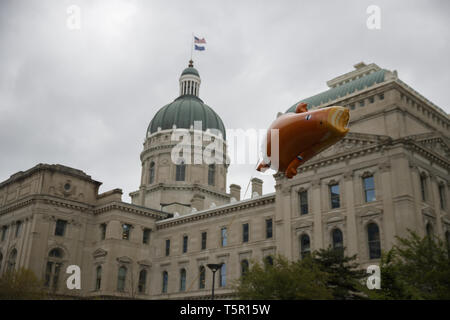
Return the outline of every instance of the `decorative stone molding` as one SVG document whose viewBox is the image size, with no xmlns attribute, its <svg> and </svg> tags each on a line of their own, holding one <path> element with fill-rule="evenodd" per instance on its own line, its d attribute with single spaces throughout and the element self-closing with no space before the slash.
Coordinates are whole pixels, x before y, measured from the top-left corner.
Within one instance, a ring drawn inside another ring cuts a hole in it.
<svg viewBox="0 0 450 320">
<path fill-rule="evenodd" d="M 359 209 L 356 213 L 359 217 L 363 218 L 367 218 L 374 217 L 382 215 L 383 211 L 383 209 L 371 206 L 367 206 L 369 207 L 364 207 Z"/>
<path fill-rule="evenodd" d="M 390 170 L 391 166 L 390 161 L 388 160 L 383 162 L 378 165 L 378 170 L 381 172 L 386 172 Z"/>
<path fill-rule="evenodd" d="M 136 263 L 142 267 L 150 268 L 152 267 L 152 263 L 148 260 L 144 259 L 145 260 L 141 260 Z"/>
<path fill-rule="evenodd" d="M 96 259 L 104 257 L 109 253 L 105 250 L 100 248 L 96 250 L 93 253 L 93 257 Z"/>
<path fill-rule="evenodd" d="M 423 215 L 431 218 L 434 219 L 436 218 L 435 210 L 433 208 L 429 207 L 426 207 L 422 209 L 422 213 Z"/>
<path fill-rule="evenodd" d="M 346 171 L 343 176 L 345 181 L 352 180 L 354 176 L 354 172 L 351 170 L 347 171 Z"/>
<path fill-rule="evenodd" d="M 117 260 L 117 262 L 125 264 L 131 264 L 133 262 L 132 259 L 126 256 L 121 256 L 123 257 L 119 257 L 115 260 Z"/>
</svg>

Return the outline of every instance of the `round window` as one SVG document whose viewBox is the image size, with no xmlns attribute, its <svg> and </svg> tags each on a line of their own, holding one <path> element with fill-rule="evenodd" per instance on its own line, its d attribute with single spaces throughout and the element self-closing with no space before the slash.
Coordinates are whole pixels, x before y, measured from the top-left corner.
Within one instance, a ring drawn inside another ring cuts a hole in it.
<svg viewBox="0 0 450 320">
<path fill-rule="evenodd" d="M 70 190 L 71 186 L 70 183 L 66 183 L 64 186 L 64 188 L 66 191 Z"/>
</svg>

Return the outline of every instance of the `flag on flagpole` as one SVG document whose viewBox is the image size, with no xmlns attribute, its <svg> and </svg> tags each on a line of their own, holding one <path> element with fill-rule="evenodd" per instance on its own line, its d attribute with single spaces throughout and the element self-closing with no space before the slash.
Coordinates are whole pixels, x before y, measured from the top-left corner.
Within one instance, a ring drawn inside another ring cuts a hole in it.
<svg viewBox="0 0 450 320">
<path fill-rule="evenodd" d="M 203 38 L 201 38 L 194 36 L 194 49 L 198 51 L 204 51 L 206 48 L 206 40 Z"/>
</svg>

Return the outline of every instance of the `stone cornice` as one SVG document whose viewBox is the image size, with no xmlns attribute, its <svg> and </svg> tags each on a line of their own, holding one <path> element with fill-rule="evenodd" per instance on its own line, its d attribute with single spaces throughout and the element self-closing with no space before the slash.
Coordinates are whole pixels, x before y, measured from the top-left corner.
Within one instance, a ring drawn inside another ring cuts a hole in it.
<svg viewBox="0 0 450 320">
<path fill-rule="evenodd" d="M 39 203 L 49 204 L 55 206 L 67 208 L 84 212 L 93 208 L 91 205 L 86 204 L 71 200 L 64 199 L 54 196 L 49 195 L 35 194 L 36 195 L 31 195 L 15 201 L 5 206 L 0 208 L 0 215 L 6 214 L 12 211 L 28 206 Z"/>
<path fill-rule="evenodd" d="M 146 192 L 151 192 L 161 190 L 165 190 L 186 191 L 201 192 L 225 199 L 229 199 L 231 195 L 224 193 L 219 192 L 209 189 L 208 189 L 199 184 L 181 185 L 177 185 L 173 184 L 169 185 L 162 183 L 160 183 L 145 189 Z"/>
<path fill-rule="evenodd" d="M 163 229 L 190 222 L 207 219 L 207 218 L 221 216 L 230 213 L 234 213 L 238 211 L 265 205 L 270 204 L 275 202 L 275 194 L 269 194 L 271 195 L 262 196 L 252 199 L 245 200 L 238 202 L 219 207 L 198 212 L 175 218 L 168 219 L 156 222 L 158 230 Z"/>
<path fill-rule="evenodd" d="M 402 143 L 406 145 L 411 150 L 415 151 L 423 156 L 447 169 L 448 170 L 450 170 L 450 164 L 448 160 L 442 156 L 435 152 L 421 145 L 416 141 L 408 137 L 407 137 L 399 139 L 394 142 L 397 143 Z"/>
<path fill-rule="evenodd" d="M 3 215 L 21 208 L 40 203 L 58 207 L 62 207 L 82 212 L 87 212 L 98 215 L 113 210 L 118 210 L 131 213 L 154 218 L 158 220 L 167 218 L 168 214 L 152 209 L 138 206 L 131 204 L 120 202 L 112 202 L 98 206 L 95 206 L 71 200 L 64 199 L 50 195 L 34 194 L 26 197 L 0 208 L 0 215 Z"/>
<path fill-rule="evenodd" d="M 93 209 L 93 215 L 99 215 L 112 210 L 118 210 L 131 213 L 149 217 L 153 218 L 158 220 L 167 218 L 168 214 L 157 210 L 152 209 L 121 202 L 112 202 L 97 207 Z"/>
</svg>

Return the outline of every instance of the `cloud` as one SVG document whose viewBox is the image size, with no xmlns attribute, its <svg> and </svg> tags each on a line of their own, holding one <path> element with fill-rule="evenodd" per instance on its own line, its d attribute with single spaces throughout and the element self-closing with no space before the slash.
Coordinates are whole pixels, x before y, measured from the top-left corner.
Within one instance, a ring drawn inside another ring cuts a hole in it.
<svg viewBox="0 0 450 320">
<path fill-rule="evenodd" d="M 25 170 L 41 162 L 66 164 L 80 169 L 103 183 L 102 192 L 117 187 L 123 188 L 125 195 L 139 188 L 141 166 L 139 157 L 148 124 L 157 110 L 178 96 L 178 76 L 190 58 L 191 33 L 206 37 L 208 44 L 207 51 L 193 55 L 202 79 L 201 98 L 221 116 L 227 128 L 267 128 L 280 110 L 284 111 L 299 100 L 327 89 L 324 82 L 338 75 L 350 71 L 358 61 L 373 62 L 384 68 L 398 70 L 400 78 L 449 113 L 450 95 L 448 91 L 450 46 L 448 41 L 450 32 L 449 5 L 446 1 L 423 2 L 419 1 L 320 1 L 172 1 L 102 0 L 42 1 L 30 2 L 10 0 L 0 3 L 0 135 L 0 180 L 6 179 L 16 171 Z M 239 183 L 244 191 L 251 176 L 256 174 L 251 166 L 230 166 L 227 183 Z M 366 29 L 366 8 L 373 3 L 381 7 L 381 30 Z M 81 8 L 81 30 L 67 29 L 67 8 L 72 4 Z M 273 191 L 273 178 L 264 176 L 266 192 Z"/>
</svg>

